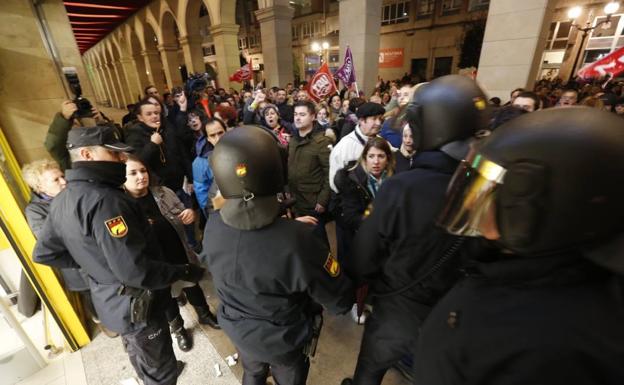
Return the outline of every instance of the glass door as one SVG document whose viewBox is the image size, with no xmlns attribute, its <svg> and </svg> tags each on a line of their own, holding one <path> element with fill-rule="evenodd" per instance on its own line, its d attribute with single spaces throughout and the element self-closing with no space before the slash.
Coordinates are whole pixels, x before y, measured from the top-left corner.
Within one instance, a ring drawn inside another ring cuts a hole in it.
<svg viewBox="0 0 624 385">
<path fill-rule="evenodd" d="M 35 243 L 35 239 L 25 219 L 24 208 L 29 198 L 30 192 L 21 177 L 20 168 L 0 127 L 0 301 L 2 305 L 2 319 L 0 323 L 0 373 L 0 385 L 2 385 L 6 377 L 3 365 L 7 362 L 15 362 L 8 357 L 30 356 L 32 362 L 38 367 L 45 363 L 41 356 L 50 357 L 64 348 L 73 352 L 90 342 L 87 330 L 63 288 L 53 270 L 49 267 L 32 263 L 32 253 Z M 29 289 L 29 296 L 41 304 L 31 313 L 25 311 L 26 316 L 17 311 L 16 301 L 27 295 L 25 289 Z M 33 365 L 25 364 L 27 368 Z"/>
</svg>

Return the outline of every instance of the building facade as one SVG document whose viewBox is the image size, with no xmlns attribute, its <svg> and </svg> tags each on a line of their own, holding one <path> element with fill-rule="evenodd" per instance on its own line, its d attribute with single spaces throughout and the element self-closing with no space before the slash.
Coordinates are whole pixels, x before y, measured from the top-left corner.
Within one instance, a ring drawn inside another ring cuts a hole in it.
<svg viewBox="0 0 624 385">
<path fill-rule="evenodd" d="M 220 86 L 239 88 L 239 83 L 230 84 L 228 76 L 251 58 L 256 82 L 267 78 L 267 85 L 284 86 L 287 81 L 307 81 L 325 61 L 333 71 L 341 65 L 340 29 L 359 22 L 356 14 L 353 20 L 340 16 L 341 3 L 335 0 L 184 0 L 154 0 L 84 54 L 85 64 L 95 87 L 98 100 L 120 108 L 141 96 L 143 87 L 152 83 L 163 91 L 183 82 L 190 72 L 208 72 Z M 401 78 L 407 75 L 414 81 L 423 81 L 471 67 L 478 67 L 481 46 L 491 0 L 379 0 L 365 4 L 380 4 L 378 79 L 389 80 Z M 621 14 L 613 15 L 609 24 L 592 32 L 581 46 L 581 35 L 567 17 L 567 10 L 573 6 L 582 6 L 584 10 L 576 22 L 583 26 L 595 24 L 604 18 L 603 8 L 607 1 L 577 0 L 558 0 L 548 2 L 554 9 L 549 35 L 541 54 L 541 64 L 534 78 L 569 77 L 578 51 L 582 52 L 576 70 L 624 45 L 624 19 Z M 271 77 L 276 63 L 282 63 L 281 77 Z M 262 36 L 261 31 L 268 26 L 267 31 L 280 31 L 278 37 Z M 270 43 L 271 48 L 263 53 L 263 45 Z M 356 76 L 361 63 L 355 60 Z M 273 64 L 265 68 L 267 60 Z M 275 44 L 281 44 L 278 53 Z M 288 69 L 282 64 L 288 60 Z"/>
</svg>

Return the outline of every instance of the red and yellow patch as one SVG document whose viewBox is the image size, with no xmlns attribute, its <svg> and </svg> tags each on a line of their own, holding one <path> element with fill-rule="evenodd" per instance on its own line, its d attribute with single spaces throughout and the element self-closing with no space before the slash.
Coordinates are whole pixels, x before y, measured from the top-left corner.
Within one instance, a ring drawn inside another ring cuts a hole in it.
<svg viewBox="0 0 624 385">
<path fill-rule="evenodd" d="M 327 259 L 324 264 L 324 269 L 328 272 L 330 276 L 335 277 L 337 277 L 340 273 L 340 266 L 337 260 L 333 257 L 331 253 L 329 253 Z"/>
<path fill-rule="evenodd" d="M 476 108 L 481 111 L 486 109 L 487 105 L 487 102 L 481 97 L 475 97 L 473 100 Z"/>
<path fill-rule="evenodd" d="M 128 227 L 125 221 L 122 216 L 119 216 L 105 221 L 105 224 L 111 236 L 118 238 L 124 237 L 128 231 Z"/>
<path fill-rule="evenodd" d="M 245 164 L 238 164 L 235 171 L 238 177 L 242 177 L 246 176 L 247 172 L 247 168 Z"/>
</svg>

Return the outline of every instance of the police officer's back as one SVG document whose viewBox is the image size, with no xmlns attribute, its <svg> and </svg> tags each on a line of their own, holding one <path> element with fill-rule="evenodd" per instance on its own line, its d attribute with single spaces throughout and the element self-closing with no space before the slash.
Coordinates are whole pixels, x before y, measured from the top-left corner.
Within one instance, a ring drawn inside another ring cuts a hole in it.
<svg viewBox="0 0 624 385">
<path fill-rule="evenodd" d="M 160 251 L 149 240 L 151 235 L 145 218 L 131 198 L 125 195 L 121 187 L 125 179 L 125 166 L 121 152 L 132 149 L 115 139 L 112 129 L 106 126 L 92 127 L 71 129 L 68 138 L 68 148 L 73 161 L 71 170 L 66 171 L 67 188 L 56 196 L 50 207 L 50 213 L 40 233 L 33 255 L 36 262 L 57 267 L 79 267 L 87 276 L 95 309 L 101 322 L 108 328 L 121 334 L 134 367 L 146 385 L 175 384 L 178 372 L 164 315 L 158 312 L 158 297 L 153 290 L 168 288 L 176 279 L 199 280 L 204 269 L 183 265 L 173 265 L 162 262 Z"/>
<path fill-rule="evenodd" d="M 351 308 L 353 298 L 351 281 L 343 274 L 337 261 L 332 257 L 327 248 L 313 233 L 311 226 L 279 217 L 279 204 L 275 196 L 284 186 L 282 163 L 277 144 L 270 134 L 257 127 L 245 126 L 226 133 L 215 148 L 211 159 L 216 181 L 226 202 L 219 215 L 212 215 L 205 229 L 204 253 L 221 302 L 218 312 L 219 324 L 240 351 L 244 370 L 243 384 L 265 384 L 270 365 L 275 380 L 281 384 L 305 384 L 309 362 L 303 351 L 312 338 L 314 322 L 321 308 L 315 302 L 322 304 L 332 313 L 345 313 Z"/>
<path fill-rule="evenodd" d="M 620 119 L 608 113 L 580 107 L 566 110 L 547 110 L 528 114 L 500 127 L 477 148 L 457 171 L 439 224 L 448 231 L 458 235 L 479 237 L 491 247 L 475 257 L 465 276 L 436 306 L 423 326 L 416 356 L 416 384 L 621 384 L 624 379 L 624 309 L 622 277 L 624 273 L 624 185 L 616 182 L 624 172 L 624 131 Z"/>
<path fill-rule="evenodd" d="M 442 207 L 446 188 L 459 162 L 467 151 L 467 140 L 486 124 L 486 96 L 473 80 L 456 75 L 439 78 L 417 90 L 408 109 L 408 117 L 419 152 L 414 159 L 414 169 L 394 176 L 382 184 L 375 201 L 371 216 L 364 221 L 353 243 L 352 257 L 346 269 L 360 283 L 369 283 L 372 296 L 373 313 L 367 321 L 360 353 L 353 380 L 345 379 L 342 384 L 380 384 L 387 369 L 399 362 L 402 357 L 408 354 L 418 335 L 417 325 L 421 324 L 433 305 L 459 277 L 463 253 L 461 240 L 436 228 L 434 221 Z"/>
</svg>

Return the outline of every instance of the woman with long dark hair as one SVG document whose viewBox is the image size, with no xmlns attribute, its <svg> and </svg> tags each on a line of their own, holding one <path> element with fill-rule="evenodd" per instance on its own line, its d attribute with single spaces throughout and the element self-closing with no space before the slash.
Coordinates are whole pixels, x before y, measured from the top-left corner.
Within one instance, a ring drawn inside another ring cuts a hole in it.
<svg viewBox="0 0 624 385">
<path fill-rule="evenodd" d="M 367 210 L 374 199 L 379 188 L 385 180 L 394 173 L 395 165 L 394 156 L 389 144 L 385 139 L 378 137 L 372 137 L 366 144 L 358 162 L 338 171 L 335 177 L 335 183 L 341 193 L 338 195 L 341 208 L 341 223 L 347 231 L 348 245 L 367 214 Z"/>
<path fill-rule="evenodd" d="M 126 181 L 124 185 L 125 191 L 136 200 L 146 217 L 160 244 L 160 248 L 167 262 L 179 264 L 197 263 L 197 256 L 185 241 L 183 225 L 191 224 L 195 219 L 195 212 L 191 209 L 187 209 L 172 190 L 164 186 L 150 186 L 150 175 L 146 166 L 138 157 L 129 154 L 126 164 Z M 189 351 L 192 347 L 192 341 L 184 326 L 184 322 L 180 314 L 177 302 L 171 296 L 165 310 L 167 320 L 179 346 L 182 351 Z M 211 312 L 202 290 L 198 285 L 182 289 L 191 304 L 195 309 L 200 323 L 208 325 L 213 328 L 219 328 L 216 318 Z"/>
</svg>

